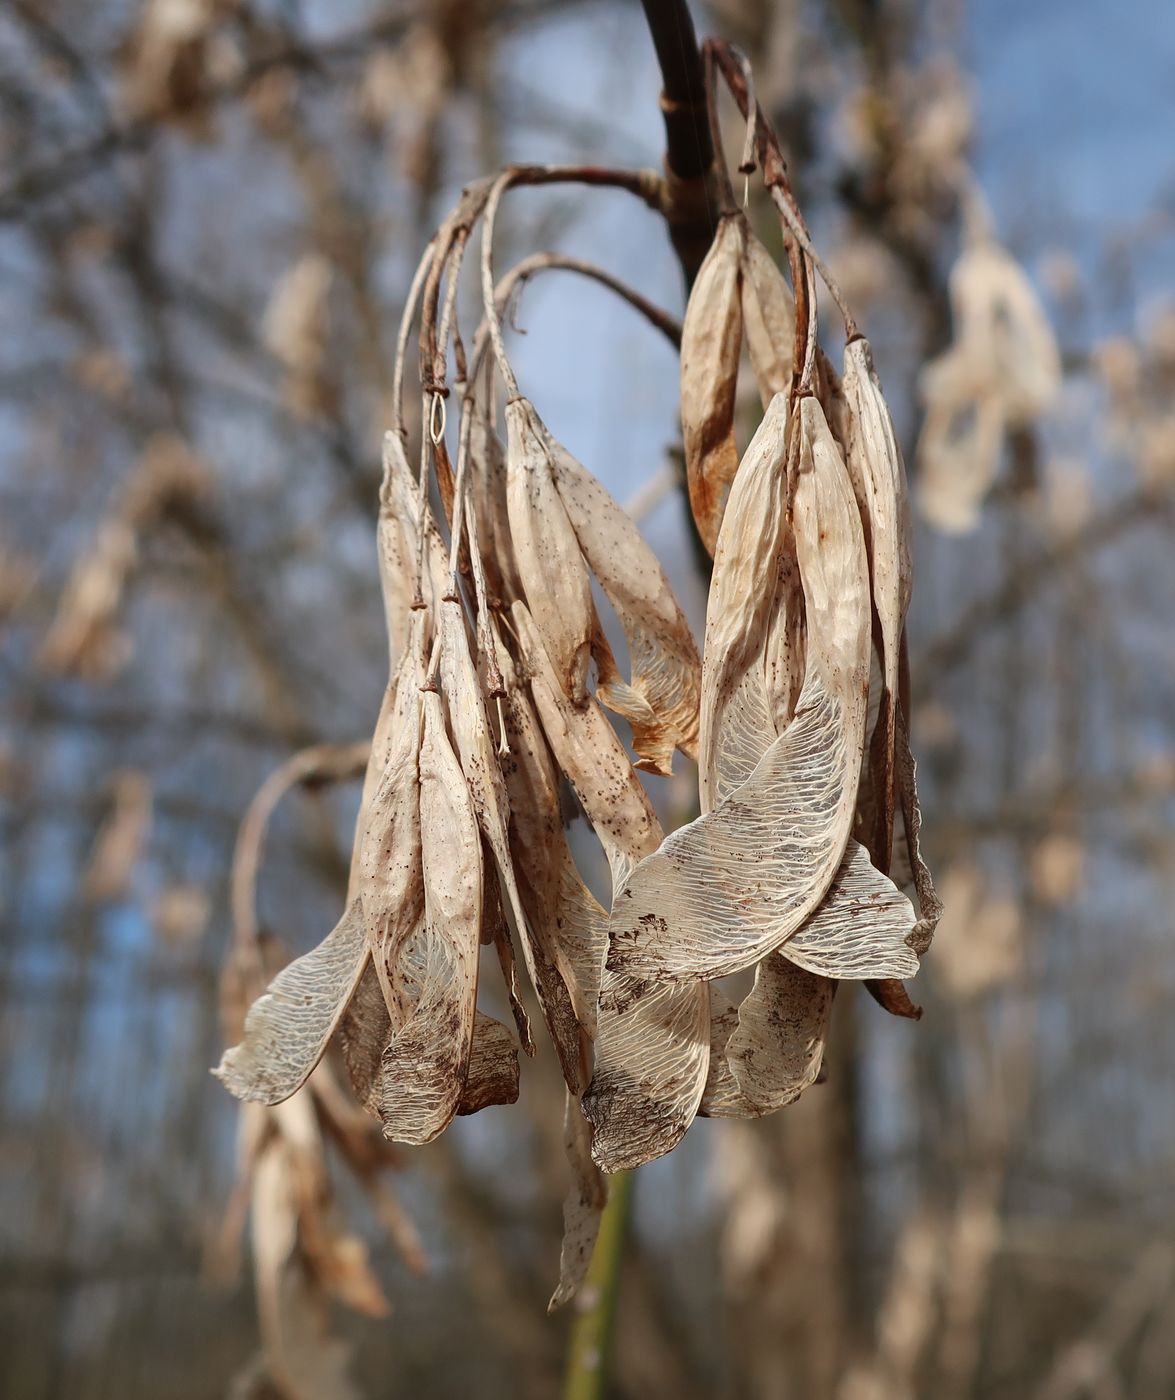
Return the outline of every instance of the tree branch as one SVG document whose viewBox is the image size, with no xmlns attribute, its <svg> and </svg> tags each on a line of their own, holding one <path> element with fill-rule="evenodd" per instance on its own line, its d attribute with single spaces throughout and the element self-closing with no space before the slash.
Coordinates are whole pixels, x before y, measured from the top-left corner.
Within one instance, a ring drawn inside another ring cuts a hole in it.
<svg viewBox="0 0 1175 1400">
<path fill-rule="evenodd" d="M 666 133 L 664 212 L 672 243 L 682 267 L 688 288 L 692 283 L 712 241 L 717 223 L 717 205 L 712 192 L 714 153 L 709 131 L 703 70 L 692 18 L 686 0 L 641 0 L 662 76 L 663 86 L 660 102 Z"/>
</svg>

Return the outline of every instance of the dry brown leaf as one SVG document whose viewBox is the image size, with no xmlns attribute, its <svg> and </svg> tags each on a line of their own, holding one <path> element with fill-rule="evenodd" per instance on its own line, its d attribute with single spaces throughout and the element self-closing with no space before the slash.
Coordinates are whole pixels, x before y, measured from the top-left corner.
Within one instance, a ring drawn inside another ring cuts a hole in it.
<svg viewBox="0 0 1175 1400">
<path fill-rule="evenodd" d="M 523 398 L 507 403 L 507 503 L 514 555 L 528 607 L 554 665 L 562 689 L 577 705 L 585 701 L 595 618 L 588 571 L 574 530 L 556 486 L 549 438 L 531 404 Z"/>
<path fill-rule="evenodd" d="M 690 504 L 698 531 L 709 553 L 714 552 L 728 492 L 738 466 L 734 421 L 743 318 L 740 289 L 744 234 L 741 214 L 724 215 L 691 291 L 683 325 L 681 352 L 681 404 L 683 436 Z"/>
</svg>

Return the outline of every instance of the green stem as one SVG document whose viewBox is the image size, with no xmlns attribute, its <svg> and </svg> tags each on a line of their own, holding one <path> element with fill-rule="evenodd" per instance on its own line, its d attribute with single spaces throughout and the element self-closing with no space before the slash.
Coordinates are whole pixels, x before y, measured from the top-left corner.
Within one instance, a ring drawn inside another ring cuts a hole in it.
<svg viewBox="0 0 1175 1400">
<path fill-rule="evenodd" d="M 574 1307 L 577 1314 L 571 1330 L 562 1400 L 603 1400 L 607 1390 L 608 1363 L 619 1296 L 622 1264 L 630 1216 L 635 1171 L 624 1171 L 609 1178 L 609 1199 L 603 1213 L 592 1260 Z"/>
</svg>

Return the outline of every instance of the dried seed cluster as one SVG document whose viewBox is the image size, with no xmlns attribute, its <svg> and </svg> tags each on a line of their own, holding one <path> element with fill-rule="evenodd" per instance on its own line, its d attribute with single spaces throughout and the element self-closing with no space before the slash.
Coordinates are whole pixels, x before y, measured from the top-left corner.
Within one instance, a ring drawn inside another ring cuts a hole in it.
<svg viewBox="0 0 1175 1400">
<path fill-rule="evenodd" d="M 863 979 L 891 1011 L 917 1015 L 901 983 L 915 973 L 940 909 L 919 850 L 920 818 L 907 736 L 903 633 L 911 583 L 904 468 L 867 344 L 848 318 L 843 377 L 817 349 L 814 253 L 754 102 L 731 76 L 783 220 L 791 285 L 738 211 L 727 212 L 695 286 L 682 330 L 682 417 L 691 506 L 714 565 L 701 657 L 662 566 L 629 516 L 552 435 L 515 381 L 500 331 L 504 286 L 492 283 L 493 229 L 501 196 L 513 185 L 585 177 L 574 170 L 520 167 L 469 188 L 421 261 L 402 327 L 377 533 L 393 666 L 368 760 L 346 912 L 320 946 L 283 969 L 253 1006 L 217 1073 L 238 1096 L 273 1105 L 296 1093 L 337 1038 L 356 1095 L 397 1142 L 427 1143 L 459 1115 L 518 1097 L 518 1046 L 535 1051 L 514 960 L 518 948 L 567 1083 L 567 1148 L 573 1166 L 558 1304 L 581 1282 L 606 1192 L 602 1173 L 641 1164 L 675 1147 L 696 1115 L 759 1117 L 795 1099 L 818 1076 L 836 982 Z M 698 761 L 700 817 L 666 837 L 637 771 L 670 772 L 675 749 Z M 610 910 L 587 889 L 567 840 L 569 792 L 599 840 L 612 873 Z M 481 221 L 483 321 L 468 355 L 456 324 L 457 288 L 469 233 Z M 420 311 L 421 467 L 413 472 L 401 404 L 405 350 Z M 734 393 L 745 343 L 766 411 L 740 462 L 735 442 Z M 502 970 L 517 1035 L 476 1006 L 482 949 L 492 947 Z M 613 656 L 596 606 L 602 593 L 625 635 L 627 670 Z M 754 985 L 737 1007 L 719 980 L 753 967 Z M 454 398 L 461 404 L 454 468 L 443 422 Z M 912 901 L 890 876 L 895 834 Z M 631 746 L 616 733 L 612 715 L 630 726 Z"/>
</svg>

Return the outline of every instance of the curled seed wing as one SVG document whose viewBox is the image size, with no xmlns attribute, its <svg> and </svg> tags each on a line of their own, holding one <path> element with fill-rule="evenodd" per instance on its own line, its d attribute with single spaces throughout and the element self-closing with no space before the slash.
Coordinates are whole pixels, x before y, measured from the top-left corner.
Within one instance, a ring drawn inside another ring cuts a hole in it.
<svg viewBox="0 0 1175 1400">
<path fill-rule="evenodd" d="M 475 1015 L 471 1050 L 457 1110 L 459 1116 L 471 1115 L 491 1106 L 508 1105 L 516 1102 L 519 1094 L 519 1071 L 518 1048 L 507 1027 L 495 1019 L 479 1011 Z"/>
<path fill-rule="evenodd" d="M 320 1060 L 341 1017 L 356 990 L 369 958 L 361 909 L 357 902 L 350 904 L 337 925 L 317 947 L 283 968 L 247 1013 L 242 1041 L 226 1050 L 215 1073 L 236 1097 L 274 1105 L 290 1097 L 302 1086 Z"/>
<path fill-rule="evenodd" d="M 509 797 L 498 761 L 459 602 L 443 604 L 440 675 L 447 700 L 449 718 L 476 819 L 492 852 L 500 886 L 518 930 L 525 963 L 569 1084 L 579 1090 L 579 1037 L 570 995 L 551 950 L 548 930 L 529 921 L 520 895 L 509 838 Z"/>
<path fill-rule="evenodd" d="M 942 912 L 942 903 L 935 888 L 931 873 L 922 854 L 920 837 L 922 821 L 916 782 L 916 767 L 911 753 L 905 721 L 899 706 L 897 725 L 897 781 L 900 799 L 899 827 L 908 858 L 914 897 L 918 910 L 918 920 L 908 940 L 912 949 L 919 958 L 928 950 Z M 883 1008 L 892 1014 L 910 1019 L 920 1019 L 922 1009 L 913 1003 L 901 982 L 894 979 L 868 981 L 867 988 Z"/>
<path fill-rule="evenodd" d="M 797 966 L 782 954 L 771 954 L 757 966 L 754 985 L 738 1010 L 737 1027 L 728 1039 L 727 1056 L 732 1075 L 746 1101 L 754 1106 L 757 1114 L 771 1112 L 793 1101 L 815 1081 L 820 1071 L 835 989 L 829 980 Z"/>
<path fill-rule="evenodd" d="M 448 1125 L 460 1105 L 473 1037 L 480 942 L 482 881 L 481 837 L 460 765 L 449 741 L 440 696 L 435 692 L 423 693 L 423 735 L 420 748 L 420 821 L 425 915 L 397 959 L 415 983 L 415 998 L 382 1054 L 380 1115 L 386 1137 L 415 1144 L 431 1141 Z"/>
<path fill-rule="evenodd" d="M 474 408 L 469 447 L 467 508 L 476 512 L 478 534 L 490 601 L 496 606 L 508 606 L 510 602 L 523 596 L 522 584 L 517 572 L 509 523 L 506 487 L 507 476 L 505 448 L 496 434 L 491 416 L 492 402 L 489 387 Z"/>
<path fill-rule="evenodd" d="M 592 1151 L 597 1165 L 607 1173 L 635 1167 L 662 1155 L 678 1144 L 695 1117 L 705 1088 L 710 1056 L 710 990 L 705 984 L 662 984 L 650 990 L 634 987 L 627 979 L 606 972 L 602 989 L 593 1078 L 584 1097 L 584 1112 L 594 1128 Z"/>
<path fill-rule="evenodd" d="M 536 1053 L 529 1017 L 521 998 L 512 936 L 503 910 L 498 886 L 494 872 L 492 851 L 487 854 L 483 848 L 483 919 L 481 938 L 483 945 L 493 944 L 504 981 L 507 997 L 520 1041 L 529 1057 Z"/>
<path fill-rule="evenodd" d="M 912 575 L 909 541 L 909 518 L 904 465 L 892 422 L 875 370 L 868 342 L 862 338 L 850 343 L 845 350 L 843 388 L 848 410 L 849 439 L 846 460 L 862 516 L 870 564 L 873 602 L 880 630 L 884 690 L 874 744 L 878 797 L 874 849 L 884 869 L 888 867 L 893 835 L 895 740 L 894 725 L 897 699 L 900 644 L 911 593 Z"/>
<path fill-rule="evenodd" d="M 783 956 L 812 973 L 839 979 L 904 978 L 916 975 L 919 959 L 910 944 L 916 922 L 913 906 L 888 877 L 874 867 L 864 846 L 850 840 L 840 867 L 821 905 L 780 950 Z"/>
<path fill-rule="evenodd" d="M 443 605 L 440 674 L 447 701 L 448 716 L 478 824 L 492 853 L 500 886 L 519 930 L 525 962 L 546 1014 L 553 998 L 567 1004 L 567 991 L 558 984 L 558 974 L 535 944 L 520 897 L 509 840 L 509 798 L 492 739 L 477 672 L 470 651 L 461 604 L 454 601 Z M 534 1053 L 525 1014 L 511 988 L 511 976 L 507 974 L 507 987 L 511 994 L 523 1044 Z M 509 948 L 509 928 L 502 928 L 497 937 L 500 950 L 502 933 Z M 552 1011 L 547 1015 L 555 1027 L 560 1024 L 560 1012 Z M 567 1019 L 564 1005 L 562 1019 Z"/>
<path fill-rule="evenodd" d="M 580 1088 L 579 1033 L 568 988 L 549 944 L 547 928 L 528 920 L 520 898 L 508 835 L 510 803 L 485 711 L 480 682 L 472 659 L 463 611 L 458 601 L 443 601 L 447 588 L 447 562 L 439 535 L 431 525 L 426 542 L 426 581 L 438 603 L 442 638 L 440 671 L 456 743 L 478 820 L 492 851 L 499 880 L 517 927 L 525 963 L 568 1083 Z M 410 542 L 415 550 L 416 511 L 409 483 L 399 470 L 391 478 Z M 534 1041 L 519 1029 L 529 1054 Z"/>
<path fill-rule="evenodd" d="M 368 957 L 353 998 L 339 1024 L 337 1037 L 349 1081 L 356 1099 L 370 1115 L 377 1118 L 382 1090 L 380 1082 L 382 1055 L 392 1034 L 390 1018 L 378 976 Z"/>
<path fill-rule="evenodd" d="M 601 702 L 632 723 L 635 749 L 645 768 L 669 775 L 675 746 L 696 757 L 701 663 L 692 634 L 661 565 L 630 517 L 596 479 L 565 450 L 551 443 L 556 485 L 587 563 L 616 612 L 625 635 L 630 657 L 631 681 L 626 684 L 617 676 L 602 680 L 596 691 Z"/>
<path fill-rule="evenodd" d="M 407 642 L 411 605 L 415 590 L 415 554 L 408 544 L 393 501 L 390 478 L 393 473 L 412 475 L 405 454 L 403 441 L 398 434 L 389 432 L 384 439 L 385 481 L 381 490 L 377 529 L 377 556 L 381 591 L 388 633 L 389 653 L 393 666 Z"/>
<path fill-rule="evenodd" d="M 516 603 L 512 615 L 529 676 L 531 693 L 547 740 L 561 768 L 569 780 L 606 852 L 615 884 L 622 882 L 639 853 L 656 849 L 661 829 L 646 793 L 634 771 L 623 746 L 599 706 L 590 697 L 581 707 L 573 704 L 561 687 L 536 627 L 525 607 Z"/>
<path fill-rule="evenodd" d="M 715 978 L 753 964 L 790 938 L 816 908 L 839 868 L 852 827 L 864 741 L 870 635 L 867 568 L 861 526 L 843 462 L 815 400 L 805 398 L 800 405 L 800 463 L 794 508 L 798 556 L 809 626 L 807 674 L 794 720 L 766 751 L 748 780 L 714 809 L 669 836 L 657 852 L 643 860 L 613 899 L 608 967 L 636 978 Z"/>
<path fill-rule="evenodd" d="M 1039 298 L 1025 272 L 1004 248 L 987 237 L 974 240 L 960 256 L 950 274 L 950 292 L 957 342 L 986 372 L 985 391 L 998 397 L 1008 423 L 1017 426 L 1034 422 L 1053 403 L 1061 383 L 1062 367 L 1057 342 Z"/>
<path fill-rule="evenodd" d="M 568 1052 L 579 1041 L 575 1021 L 591 1039 L 595 1034 L 596 1006 L 607 941 L 607 917 L 583 882 L 570 851 L 563 826 L 558 777 L 526 684 L 519 679 L 509 648 L 498 645 L 507 696 L 504 706 L 505 727 L 509 750 L 503 761 L 511 809 L 511 843 L 517 857 L 520 890 L 530 925 L 542 931 L 571 998 L 573 1015 L 567 1031 Z"/>
<path fill-rule="evenodd" d="M 422 670 L 418 655 L 400 677 L 392 720 L 387 765 L 370 798 L 361 839 L 358 872 L 358 887 L 374 968 L 394 1019 L 402 1008 L 403 996 L 396 977 L 400 948 L 419 922 L 424 905 L 419 803 L 420 689 Z"/>
<path fill-rule="evenodd" d="M 710 1049 L 708 1074 L 697 1116 L 715 1118 L 754 1118 L 763 1115 L 743 1092 L 730 1067 L 728 1056 L 729 1043 L 738 1026 L 739 1010 L 719 985 L 710 985 L 711 1007 Z"/>
<path fill-rule="evenodd" d="M 722 796 L 747 778 L 775 733 L 765 686 L 764 650 L 772 614 L 778 559 L 786 539 L 788 406 L 785 395 L 777 395 L 771 402 L 736 474 L 717 541 L 708 599 L 702 671 L 699 758 L 699 791 L 702 812 L 708 812 Z"/>
<path fill-rule="evenodd" d="M 728 491 L 739 464 L 734 429 L 737 381 L 742 335 L 741 267 L 744 232 L 740 214 L 723 217 L 691 291 L 683 325 L 681 352 L 681 398 L 683 438 L 691 509 L 701 538 L 713 555 Z"/>
<path fill-rule="evenodd" d="M 678 1143 L 695 1115 L 705 1084 L 709 1052 L 709 992 L 704 986 L 664 987 L 652 991 L 604 974 L 597 1017 L 594 1074 L 583 1101 L 585 1114 L 594 1127 L 593 1156 L 603 1171 L 615 1171 L 662 1155 Z M 524 607 L 516 605 L 512 614 L 531 682 L 531 692 L 551 749 L 571 783 L 608 856 L 615 888 L 642 855 L 656 849 L 662 834 L 649 800 L 610 724 L 594 701 L 575 708 L 559 688 L 537 633 Z M 594 954 L 601 966 L 607 945 L 602 935 Z"/>
<path fill-rule="evenodd" d="M 749 356 L 765 410 L 775 394 L 788 392 L 791 380 L 795 327 L 794 299 L 783 272 L 748 226 L 745 233 L 741 286 L 743 323 Z"/>
<path fill-rule="evenodd" d="M 595 617 L 588 572 L 577 538 L 555 484 L 548 438 L 531 404 L 522 398 L 507 404 L 507 505 L 515 559 L 527 604 L 565 694 L 578 705 L 585 700 Z"/>
<path fill-rule="evenodd" d="M 566 1097 L 564 1121 L 564 1145 L 573 1176 L 563 1206 L 564 1229 L 561 1250 L 559 1283 L 548 1305 L 548 1312 L 553 1312 L 570 1300 L 579 1290 L 590 1263 L 608 1193 L 607 1181 L 591 1157 L 591 1130 L 582 1113 L 578 1099 L 569 1092 Z"/>
<path fill-rule="evenodd" d="M 764 655 L 767 691 L 776 731 L 781 734 L 795 714 L 805 675 L 807 647 L 805 607 L 794 537 L 789 528 L 779 555 L 773 608 L 765 644 Z"/>
</svg>

